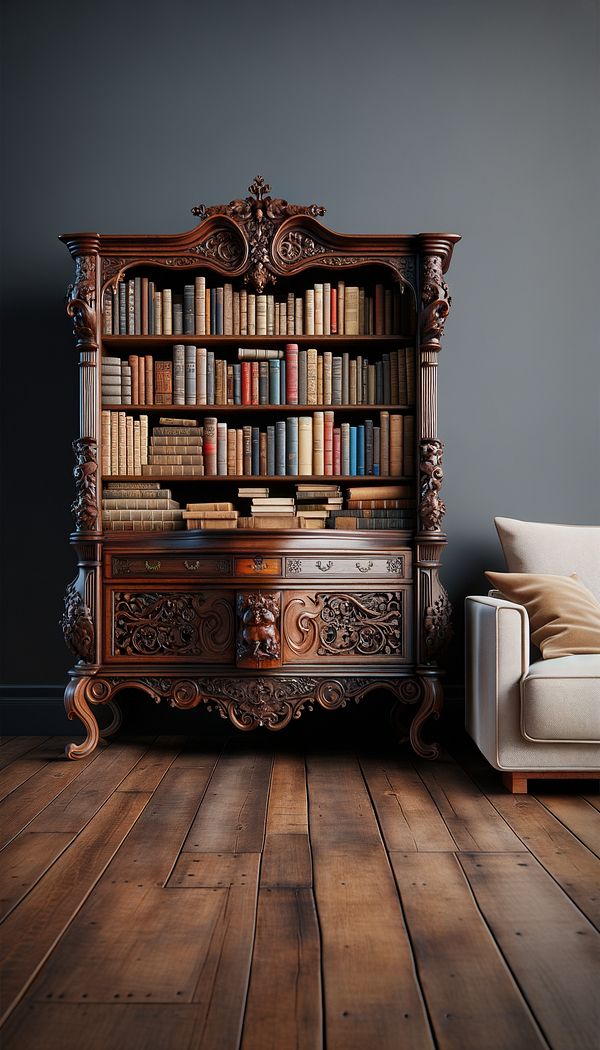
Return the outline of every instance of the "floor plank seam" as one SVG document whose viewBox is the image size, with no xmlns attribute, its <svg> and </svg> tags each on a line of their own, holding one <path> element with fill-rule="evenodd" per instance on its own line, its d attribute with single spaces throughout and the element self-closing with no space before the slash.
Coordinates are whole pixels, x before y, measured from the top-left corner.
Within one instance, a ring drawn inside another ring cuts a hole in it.
<svg viewBox="0 0 600 1050">
<path fill-rule="evenodd" d="M 162 884 L 162 888 L 167 888 L 168 883 L 173 873 L 177 863 L 183 852 L 183 846 L 186 840 L 190 830 L 198 814 L 206 795 L 219 761 L 223 753 L 222 749 L 216 757 L 209 775 L 202 791 L 195 811 L 187 830 L 183 835 L 179 848 L 176 853 L 172 864 Z M 183 752 L 180 752 L 176 758 L 179 758 Z M 170 770 L 176 759 L 169 767 Z"/>
<path fill-rule="evenodd" d="M 576 831 L 569 827 L 562 818 L 555 813 L 551 808 L 546 805 L 542 799 L 535 795 L 536 800 L 549 814 L 587 850 L 593 856 L 600 861 L 600 853 L 598 853 L 587 844 Z"/>
</svg>

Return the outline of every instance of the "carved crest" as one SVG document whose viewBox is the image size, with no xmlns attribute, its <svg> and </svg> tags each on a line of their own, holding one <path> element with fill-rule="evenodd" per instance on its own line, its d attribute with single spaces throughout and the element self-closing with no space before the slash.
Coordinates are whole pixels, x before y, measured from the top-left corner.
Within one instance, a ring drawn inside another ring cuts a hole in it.
<svg viewBox="0 0 600 1050">
<path fill-rule="evenodd" d="M 277 279 L 271 261 L 271 243 L 278 227 L 287 218 L 297 215 L 323 216 L 326 208 L 316 205 L 305 206 L 292 204 L 281 198 L 270 197 L 271 186 L 259 174 L 248 188 L 250 195 L 243 199 L 236 199 L 227 204 L 209 206 L 199 205 L 192 208 L 192 213 L 202 220 L 214 215 L 225 214 L 244 226 L 248 238 L 250 255 L 250 266 L 244 277 L 245 283 L 250 284 L 259 294 L 263 292 L 266 285 L 275 283 Z"/>
<path fill-rule="evenodd" d="M 95 650 L 95 637 L 93 621 L 90 610 L 76 588 L 77 579 L 68 585 L 65 597 L 65 607 L 61 622 L 62 631 L 66 644 L 79 659 L 87 663 L 93 663 Z"/>
<path fill-rule="evenodd" d="M 438 440 L 421 441 L 420 448 L 420 497 L 419 512 L 421 527 L 424 531 L 439 531 L 442 519 L 446 511 L 445 502 L 438 496 L 443 483 L 442 457 L 444 445 Z"/>
<path fill-rule="evenodd" d="M 97 483 L 97 444 L 94 438 L 84 437 L 76 440 L 71 444 L 76 456 L 76 464 L 73 470 L 76 487 L 76 497 L 72 504 L 71 509 L 75 516 L 75 526 L 77 531 L 95 531 L 98 522 Z"/>
</svg>

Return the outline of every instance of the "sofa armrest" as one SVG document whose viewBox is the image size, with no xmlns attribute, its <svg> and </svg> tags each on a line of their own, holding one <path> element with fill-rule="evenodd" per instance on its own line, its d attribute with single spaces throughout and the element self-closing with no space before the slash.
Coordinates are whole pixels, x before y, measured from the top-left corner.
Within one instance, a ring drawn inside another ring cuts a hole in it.
<svg viewBox="0 0 600 1050">
<path fill-rule="evenodd" d="M 466 729 L 492 764 L 497 765 L 498 724 L 499 718 L 518 725 L 520 716 L 520 682 L 529 669 L 529 620 L 524 607 L 503 599 L 480 596 L 468 596 L 465 601 L 466 659 Z"/>
</svg>

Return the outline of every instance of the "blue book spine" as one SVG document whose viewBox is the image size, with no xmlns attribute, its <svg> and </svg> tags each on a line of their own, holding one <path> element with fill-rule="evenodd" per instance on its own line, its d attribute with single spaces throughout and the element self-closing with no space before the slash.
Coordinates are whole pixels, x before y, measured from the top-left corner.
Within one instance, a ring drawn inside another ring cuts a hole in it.
<svg viewBox="0 0 600 1050">
<path fill-rule="evenodd" d="M 234 399 L 234 404 L 242 404 L 241 385 L 241 363 L 234 363 L 233 366 Z"/>
<path fill-rule="evenodd" d="M 275 467 L 275 426 L 270 424 L 267 428 L 267 474 L 270 476 L 274 476 L 276 472 Z"/>
<path fill-rule="evenodd" d="M 275 474 L 281 476 L 286 475 L 286 420 L 276 421 L 275 428 Z"/>
<path fill-rule="evenodd" d="M 271 360 L 269 363 L 269 403 L 272 405 L 280 405 L 280 360 Z"/>
<path fill-rule="evenodd" d="M 280 390 L 279 401 L 278 403 L 283 405 L 286 404 L 286 364 L 285 360 L 279 360 L 280 370 Z"/>
<path fill-rule="evenodd" d="M 215 404 L 215 356 L 213 351 L 207 351 L 207 404 Z"/>
<path fill-rule="evenodd" d="M 286 421 L 286 473 L 293 476 L 298 475 L 298 417 L 288 417 Z"/>
<path fill-rule="evenodd" d="M 350 426 L 350 453 L 349 468 L 350 475 L 355 476 L 357 473 L 357 430 L 356 426 Z"/>
<path fill-rule="evenodd" d="M 258 427 L 252 427 L 252 475 L 256 476 L 260 475 L 260 431 Z"/>
<path fill-rule="evenodd" d="M 365 425 L 358 425 L 357 428 L 357 468 L 356 472 L 358 476 L 365 476 Z"/>
</svg>

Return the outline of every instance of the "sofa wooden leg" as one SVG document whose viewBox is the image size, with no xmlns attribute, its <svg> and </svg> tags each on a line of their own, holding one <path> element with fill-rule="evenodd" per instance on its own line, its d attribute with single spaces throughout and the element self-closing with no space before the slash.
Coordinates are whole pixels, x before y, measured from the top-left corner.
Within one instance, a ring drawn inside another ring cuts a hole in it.
<svg viewBox="0 0 600 1050">
<path fill-rule="evenodd" d="M 527 774 L 518 772 L 508 772 L 502 774 L 502 781 L 504 786 L 512 793 L 522 793 L 527 794 L 528 790 L 528 781 Z"/>
</svg>

